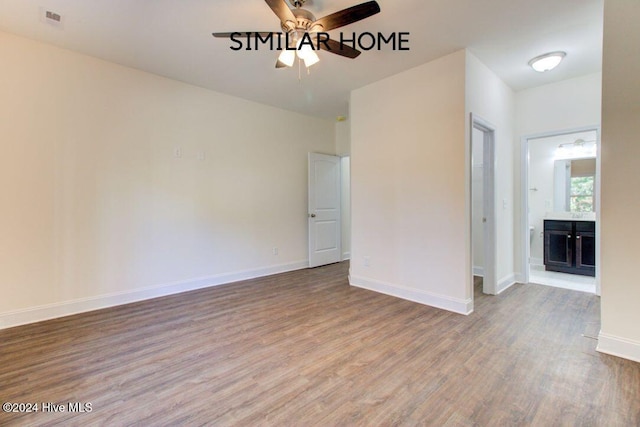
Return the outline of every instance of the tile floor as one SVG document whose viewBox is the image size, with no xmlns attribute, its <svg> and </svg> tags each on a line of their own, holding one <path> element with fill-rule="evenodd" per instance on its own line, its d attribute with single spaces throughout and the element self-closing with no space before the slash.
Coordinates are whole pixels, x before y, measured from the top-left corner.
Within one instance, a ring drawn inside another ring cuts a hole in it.
<svg viewBox="0 0 640 427">
<path fill-rule="evenodd" d="M 556 287 L 584 292 L 595 294 L 596 289 L 595 282 L 595 277 L 561 273 L 556 272 L 546 271 L 542 267 L 534 266 L 532 265 L 530 269 L 529 282 L 532 283 Z"/>
</svg>

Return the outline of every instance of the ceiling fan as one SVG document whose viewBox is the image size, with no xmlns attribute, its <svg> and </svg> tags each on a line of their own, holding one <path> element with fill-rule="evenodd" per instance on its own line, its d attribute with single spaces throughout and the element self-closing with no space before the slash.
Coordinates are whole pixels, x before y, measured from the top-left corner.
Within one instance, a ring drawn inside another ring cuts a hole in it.
<svg viewBox="0 0 640 427">
<path fill-rule="evenodd" d="M 213 37 L 230 38 L 242 34 L 251 35 L 262 38 L 269 37 L 280 37 L 284 36 L 285 46 L 276 63 L 276 68 L 291 67 L 294 63 L 296 56 L 308 67 L 318 62 L 319 58 L 315 52 L 317 48 L 322 49 L 341 56 L 353 59 L 360 55 L 360 51 L 343 43 L 330 39 L 326 32 L 345 26 L 369 17 L 380 12 L 380 7 L 376 1 L 369 1 L 334 13 L 318 19 L 309 11 L 303 8 L 305 0 L 290 0 L 294 8 L 290 8 L 284 0 L 264 0 L 280 20 L 281 26 L 284 33 L 276 32 L 219 32 L 213 33 Z M 317 37 L 318 43 L 310 43 L 311 35 L 323 34 L 324 38 Z"/>
</svg>

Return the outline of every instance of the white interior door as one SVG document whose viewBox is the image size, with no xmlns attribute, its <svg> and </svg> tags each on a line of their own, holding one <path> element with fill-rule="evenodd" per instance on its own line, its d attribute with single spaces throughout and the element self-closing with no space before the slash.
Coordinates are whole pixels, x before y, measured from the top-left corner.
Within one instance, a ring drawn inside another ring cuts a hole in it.
<svg viewBox="0 0 640 427">
<path fill-rule="evenodd" d="M 308 219 L 309 241 L 309 267 L 315 267 L 341 261 L 341 197 L 340 188 L 341 184 L 340 157 L 314 153 L 309 153 L 308 178 Z"/>
</svg>

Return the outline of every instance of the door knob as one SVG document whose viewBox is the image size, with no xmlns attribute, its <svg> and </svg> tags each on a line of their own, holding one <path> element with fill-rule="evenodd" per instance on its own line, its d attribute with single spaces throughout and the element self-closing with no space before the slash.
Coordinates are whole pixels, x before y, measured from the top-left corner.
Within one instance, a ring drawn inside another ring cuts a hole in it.
<svg viewBox="0 0 640 427">
<path fill-rule="evenodd" d="M 316 217 L 316 214 L 314 213 L 310 214 L 309 213 L 309 217 L 314 218 Z"/>
</svg>

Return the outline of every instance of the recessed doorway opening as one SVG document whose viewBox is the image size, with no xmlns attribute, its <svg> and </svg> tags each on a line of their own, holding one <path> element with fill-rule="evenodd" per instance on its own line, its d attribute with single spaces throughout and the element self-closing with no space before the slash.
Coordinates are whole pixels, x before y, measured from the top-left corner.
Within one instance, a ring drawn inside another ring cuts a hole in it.
<svg viewBox="0 0 640 427">
<path fill-rule="evenodd" d="M 599 214 L 600 164 L 598 156 L 599 140 L 599 128 L 595 126 L 584 128 L 527 136 L 522 139 L 522 230 L 524 278 L 526 283 L 533 283 L 599 294 Z"/>
</svg>

